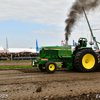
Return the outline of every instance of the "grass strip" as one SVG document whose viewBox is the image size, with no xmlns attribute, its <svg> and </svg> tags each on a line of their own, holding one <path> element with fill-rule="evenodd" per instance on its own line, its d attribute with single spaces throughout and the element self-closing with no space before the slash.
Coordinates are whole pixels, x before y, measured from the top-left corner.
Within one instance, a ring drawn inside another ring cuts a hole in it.
<svg viewBox="0 0 100 100">
<path fill-rule="evenodd" d="M 22 66 L 0 66 L 0 69 L 18 69 L 31 68 L 36 68 L 31 66 L 32 65 L 28 66 L 24 66 L 26 65 Z M 61 64 L 57 64 L 57 67 L 61 67 Z"/>
<path fill-rule="evenodd" d="M 0 69 L 20 69 L 29 68 L 33 68 L 31 65 L 29 66 L 0 66 Z"/>
</svg>

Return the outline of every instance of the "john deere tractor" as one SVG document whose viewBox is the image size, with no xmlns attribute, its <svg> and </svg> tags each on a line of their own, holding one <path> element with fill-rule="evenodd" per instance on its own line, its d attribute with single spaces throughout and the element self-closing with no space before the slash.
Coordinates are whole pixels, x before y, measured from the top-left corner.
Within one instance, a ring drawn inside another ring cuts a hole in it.
<svg viewBox="0 0 100 100">
<path fill-rule="evenodd" d="M 79 38 L 78 43 L 78 45 L 76 46 L 56 46 L 42 47 L 40 51 L 40 59 L 38 59 L 34 61 L 32 61 L 33 66 L 35 66 L 39 65 L 39 68 L 42 72 L 53 73 L 56 71 L 57 67 L 56 63 L 54 62 L 62 62 L 62 67 L 64 68 L 66 67 L 68 69 L 76 69 L 77 71 L 86 72 L 91 72 L 96 70 L 98 66 L 98 59 L 96 54 L 92 49 L 91 47 L 86 47 L 87 45 L 87 39 L 85 38 Z"/>
</svg>

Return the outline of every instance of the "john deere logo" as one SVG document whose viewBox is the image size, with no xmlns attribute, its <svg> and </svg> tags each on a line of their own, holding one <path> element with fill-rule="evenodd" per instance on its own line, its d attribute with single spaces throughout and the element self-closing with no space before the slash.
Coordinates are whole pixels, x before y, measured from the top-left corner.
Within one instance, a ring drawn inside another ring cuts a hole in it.
<svg viewBox="0 0 100 100">
<path fill-rule="evenodd" d="M 65 53 L 60 53 L 62 54 L 60 55 L 69 56 L 69 54 Z"/>
</svg>

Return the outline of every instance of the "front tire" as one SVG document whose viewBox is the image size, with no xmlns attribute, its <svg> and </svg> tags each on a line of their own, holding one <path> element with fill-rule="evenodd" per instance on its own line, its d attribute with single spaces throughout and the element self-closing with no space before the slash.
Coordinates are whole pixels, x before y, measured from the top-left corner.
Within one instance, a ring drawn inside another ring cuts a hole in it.
<svg viewBox="0 0 100 100">
<path fill-rule="evenodd" d="M 43 72 L 47 71 L 45 69 L 45 65 L 43 64 L 39 64 L 39 69 Z"/>
<path fill-rule="evenodd" d="M 52 61 L 48 61 L 50 62 L 47 62 L 45 66 L 47 73 L 49 73 L 50 74 L 55 72 L 57 67 L 56 63 Z"/>
<path fill-rule="evenodd" d="M 89 49 L 85 49 L 80 51 L 76 54 L 74 61 L 74 65 L 77 70 L 83 72 L 91 72 L 96 71 L 96 70 L 98 66 L 98 59 L 96 54 L 93 50 Z"/>
</svg>

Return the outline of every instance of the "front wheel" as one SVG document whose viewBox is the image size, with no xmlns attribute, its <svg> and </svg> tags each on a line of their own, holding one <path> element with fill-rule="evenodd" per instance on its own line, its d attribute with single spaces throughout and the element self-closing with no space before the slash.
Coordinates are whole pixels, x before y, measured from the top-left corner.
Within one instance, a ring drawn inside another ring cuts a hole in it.
<svg viewBox="0 0 100 100">
<path fill-rule="evenodd" d="M 57 67 L 56 63 L 52 61 L 50 61 L 46 63 L 45 67 L 47 72 L 50 73 L 50 74 L 55 72 Z"/>
<path fill-rule="evenodd" d="M 39 64 L 39 69 L 43 72 L 47 71 L 45 69 L 45 65 L 43 64 Z"/>
</svg>

